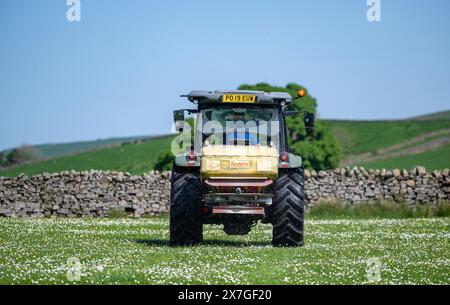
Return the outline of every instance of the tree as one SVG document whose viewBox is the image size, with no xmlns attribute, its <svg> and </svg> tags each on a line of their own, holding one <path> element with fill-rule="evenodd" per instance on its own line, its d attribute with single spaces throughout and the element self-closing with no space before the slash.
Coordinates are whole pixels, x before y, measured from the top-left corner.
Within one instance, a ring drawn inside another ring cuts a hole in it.
<svg viewBox="0 0 450 305">
<path fill-rule="evenodd" d="M 286 121 L 290 146 L 296 154 L 302 156 L 305 168 L 318 170 L 323 169 L 329 169 L 338 167 L 341 155 L 341 149 L 337 141 L 330 132 L 325 121 L 316 120 L 314 132 L 311 139 L 307 137 L 302 114 L 296 116 L 288 117 Z M 290 83 L 285 87 L 278 87 L 265 83 L 259 83 L 255 85 L 243 84 L 237 89 L 246 90 L 257 90 L 269 92 L 277 91 L 290 93 L 295 98 L 297 94 L 297 90 L 304 87 L 294 83 Z M 300 99 L 294 99 L 289 109 L 294 110 L 311 112 L 316 114 L 317 103 L 315 98 L 308 94 Z"/>
<path fill-rule="evenodd" d="M 37 155 L 36 150 L 31 146 L 27 145 L 23 145 L 19 147 L 14 149 L 9 153 L 6 156 L 7 164 L 10 165 L 14 165 L 23 163 L 31 161 L 35 159 Z"/>
<path fill-rule="evenodd" d="M 161 172 L 171 170 L 173 162 L 174 162 L 175 158 L 171 151 L 169 150 L 162 152 L 159 156 L 154 167 L 154 169 L 159 171 Z"/>
<path fill-rule="evenodd" d="M 3 167 L 7 165 L 7 160 L 5 152 L 0 152 L 0 167 Z"/>
</svg>

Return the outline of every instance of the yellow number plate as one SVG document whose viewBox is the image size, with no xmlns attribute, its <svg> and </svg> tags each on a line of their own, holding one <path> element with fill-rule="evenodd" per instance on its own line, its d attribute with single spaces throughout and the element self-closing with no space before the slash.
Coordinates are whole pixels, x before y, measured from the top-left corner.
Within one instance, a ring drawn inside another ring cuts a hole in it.
<svg viewBox="0 0 450 305">
<path fill-rule="evenodd" d="M 256 96 L 252 95 L 234 94 L 226 94 L 224 95 L 223 96 L 223 102 L 240 103 L 252 103 L 256 102 Z"/>
</svg>

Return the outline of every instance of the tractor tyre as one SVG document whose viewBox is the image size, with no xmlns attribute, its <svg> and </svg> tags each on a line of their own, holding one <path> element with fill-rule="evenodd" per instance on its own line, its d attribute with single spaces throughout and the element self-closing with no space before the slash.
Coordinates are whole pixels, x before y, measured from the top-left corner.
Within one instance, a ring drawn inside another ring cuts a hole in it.
<svg viewBox="0 0 450 305">
<path fill-rule="evenodd" d="M 201 182 L 199 173 L 179 167 L 174 164 L 172 169 L 170 207 L 170 245 L 193 245 L 202 241 L 203 237 L 203 228 L 201 210 Z"/>
<path fill-rule="evenodd" d="M 279 176 L 274 185 L 274 199 L 272 207 L 272 219 L 273 231 L 272 244 L 275 246 L 302 246 L 304 243 L 304 172 L 302 168 L 297 168 L 285 170 L 280 172 Z"/>
</svg>

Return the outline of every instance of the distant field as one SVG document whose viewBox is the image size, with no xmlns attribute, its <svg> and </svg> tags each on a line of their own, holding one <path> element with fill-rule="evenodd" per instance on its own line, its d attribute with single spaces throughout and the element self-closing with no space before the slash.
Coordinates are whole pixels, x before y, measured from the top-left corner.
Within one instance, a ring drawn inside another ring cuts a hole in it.
<svg viewBox="0 0 450 305">
<path fill-rule="evenodd" d="M 417 165 L 425 166 L 429 170 L 433 170 L 446 168 L 450 168 L 450 145 L 446 145 L 446 146 L 433 150 L 418 154 L 413 154 L 406 156 L 399 157 L 376 161 L 364 164 L 360 164 L 366 168 L 386 168 L 390 169 L 395 168 L 401 168 L 410 169 Z"/>
<path fill-rule="evenodd" d="M 16 219 L 0 218 L 0 284 L 240 284 L 450 284 L 449 233 L 450 218 L 374 219 L 321 219 L 307 218 L 305 222 L 305 247 L 275 248 L 271 246 L 272 227 L 268 224 L 259 224 L 246 236 L 226 236 L 220 226 L 205 225 L 203 244 L 192 247 L 172 247 L 168 245 L 169 229 L 167 216 L 144 219 Z M 370 279 L 367 274 L 376 274 Z"/>
<path fill-rule="evenodd" d="M 419 164 L 430 170 L 446 168 L 450 167 L 449 147 L 450 139 L 450 119 L 444 119 L 446 112 L 423 116 L 413 120 L 383 121 L 328 121 L 331 130 L 340 143 L 343 149 L 343 158 L 340 166 L 363 166 L 369 168 L 404 168 L 409 169 Z"/>
<path fill-rule="evenodd" d="M 63 143 L 47 144 L 35 145 L 33 146 L 36 152 L 38 158 L 52 158 L 75 154 L 78 153 L 85 152 L 90 150 L 102 148 L 110 146 L 119 145 L 122 143 L 132 142 L 145 140 L 153 137 L 151 136 L 137 136 L 133 137 L 121 137 L 115 138 L 101 139 L 90 141 L 86 141 Z M 9 152 L 10 150 L 5 150 L 5 152 Z"/>
<path fill-rule="evenodd" d="M 24 173 L 28 175 L 32 175 L 47 172 L 52 173 L 67 170 L 74 170 L 79 171 L 92 169 L 105 170 L 115 170 L 129 172 L 133 174 L 140 174 L 152 170 L 155 163 L 160 153 L 170 147 L 172 136 L 168 136 L 137 144 L 132 144 L 95 150 L 74 155 L 56 158 L 17 166 L 0 171 L 0 175 L 7 176 L 15 176 Z"/>
<path fill-rule="evenodd" d="M 429 120 L 425 121 L 407 120 L 400 120 L 398 121 L 328 121 L 331 130 L 340 143 L 343 149 L 344 157 L 352 154 L 356 154 L 374 151 L 381 148 L 397 144 L 422 134 L 442 129 L 446 129 L 450 128 L 450 120 Z"/>
<path fill-rule="evenodd" d="M 450 111 L 440 111 L 442 112 L 438 112 L 420 116 L 414 117 L 410 119 L 417 120 L 450 120 Z"/>
</svg>

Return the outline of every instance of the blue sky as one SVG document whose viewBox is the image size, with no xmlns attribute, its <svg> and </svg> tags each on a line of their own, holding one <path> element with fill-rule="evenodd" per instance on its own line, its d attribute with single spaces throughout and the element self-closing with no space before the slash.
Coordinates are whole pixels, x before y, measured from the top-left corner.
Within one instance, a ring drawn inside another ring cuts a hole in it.
<svg viewBox="0 0 450 305">
<path fill-rule="evenodd" d="M 155 1 L 81 0 L 81 22 L 68 22 L 66 18 L 66 0 L 29 1 L 21 0 L 1 0 L 0 8 L 0 150 L 26 143 L 32 144 L 73 141 L 122 136 L 170 133 L 173 108 L 190 107 L 188 102 L 178 96 L 194 89 L 230 89 L 244 83 L 268 82 L 275 85 L 297 82 L 307 87 L 310 93 L 318 99 L 320 117 L 359 119 L 403 118 L 450 108 L 450 1 L 381 0 L 381 22 L 368 22 L 366 18 L 366 0 L 327 0 L 301 1 L 297 0 Z"/>
</svg>

